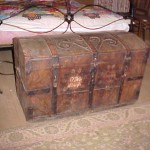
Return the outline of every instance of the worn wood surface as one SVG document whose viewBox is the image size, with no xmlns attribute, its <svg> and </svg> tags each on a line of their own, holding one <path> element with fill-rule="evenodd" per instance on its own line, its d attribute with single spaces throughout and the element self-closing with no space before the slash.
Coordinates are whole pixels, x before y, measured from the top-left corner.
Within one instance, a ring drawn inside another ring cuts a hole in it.
<svg viewBox="0 0 150 150">
<path fill-rule="evenodd" d="M 78 34 L 55 36 L 42 36 L 26 38 L 18 38 L 14 39 L 15 49 L 16 83 L 17 93 L 24 111 L 27 119 L 33 118 L 46 115 L 50 116 L 59 113 L 71 113 L 83 111 L 92 108 L 118 106 L 132 103 L 138 99 L 149 51 L 148 46 L 139 38 L 132 33 L 122 32 L 101 32 L 103 33 L 88 34 L 76 35 Z"/>
</svg>

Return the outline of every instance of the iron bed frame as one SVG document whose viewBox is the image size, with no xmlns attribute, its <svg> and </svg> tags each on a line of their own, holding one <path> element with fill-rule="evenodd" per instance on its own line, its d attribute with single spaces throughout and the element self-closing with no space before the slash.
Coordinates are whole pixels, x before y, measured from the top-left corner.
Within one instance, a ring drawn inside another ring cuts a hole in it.
<svg viewBox="0 0 150 150">
<path fill-rule="evenodd" d="M 74 21 L 75 22 L 84 28 L 92 30 L 94 30 L 102 28 L 103 27 L 92 29 L 88 28 L 80 24 L 74 20 L 74 15 L 80 11 L 87 7 L 95 6 L 103 8 L 114 13 L 116 13 L 122 16 L 123 16 L 124 19 L 131 19 L 130 30 L 131 32 L 133 29 L 132 19 L 134 16 L 134 0 L 129 0 L 130 2 L 130 8 L 128 13 L 121 13 L 113 12 L 113 11 L 106 8 L 100 5 L 86 5 L 83 7 L 77 10 L 76 12 L 72 13 L 71 10 L 70 0 L 65 0 L 66 8 L 67 9 L 66 13 L 64 13 L 58 9 L 50 5 L 44 4 L 42 2 L 38 3 L 37 2 L 33 3 L 29 3 L 23 4 L 25 3 L 19 3 L 20 6 L 20 4 L 24 6 L 24 9 L 15 14 L 13 14 L 9 17 L 5 19 L 4 20 L 8 19 L 17 15 L 33 7 L 43 6 L 45 7 L 52 8 L 56 10 L 61 13 L 64 17 L 64 21 L 59 25 L 53 29 L 48 32 L 52 32 L 52 31 L 57 28 L 65 22 L 69 23 L 68 24 L 66 29 L 63 33 L 67 32 L 68 28 L 70 28 L 70 30 L 74 33 L 76 33 L 72 30 L 71 25 L 71 23 Z M 8 44 L 10 45 L 0 45 L 0 50 L 12 50 L 13 48 L 13 44 Z M 0 20 L 0 27 L 3 23 L 3 20 Z"/>
</svg>

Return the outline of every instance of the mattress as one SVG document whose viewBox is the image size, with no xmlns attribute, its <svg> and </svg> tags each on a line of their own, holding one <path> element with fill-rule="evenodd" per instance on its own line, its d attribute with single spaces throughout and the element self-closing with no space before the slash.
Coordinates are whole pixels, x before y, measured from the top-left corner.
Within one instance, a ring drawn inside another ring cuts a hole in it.
<svg viewBox="0 0 150 150">
<path fill-rule="evenodd" d="M 67 11 L 65 6 L 61 6 L 53 7 L 52 8 L 40 6 L 36 7 L 32 7 L 22 12 L 12 16 L 8 16 L 8 12 L 11 12 L 11 9 L 6 11 L 6 10 L 0 13 L 5 15 L 1 15 L 0 18 L 3 22 L 0 26 L 0 37 L 2 37 L 0 40 L 0 44 L 4 45 L 5 44 L 12 44 L 13 39 L 14 37 L 31 36 L 42 34 L 62 34 L 65 32 L 69 33 L 73 32 L 77 33 L 82 32 L 91 32 L 108 31 L 112 31 L 112 30 L 116 31 L 120 30 L 128 32 L 129 28 L 130 20 L 126 20 L 121 16 L 108 10 L 101 7 L 92 6 L 88 7 L 81 5 L 75 1 L 73 1 L 72 4 L 71 14 L 73 14 L 73 18 L 71 18 L 71 21 L 69 20 L 70 18 L 66 19 L 65 15 Z M 84 7 L 84 9 L 80 10 L 81 7 Z M 66 17 L 71 17 L 72 16 L 68 16 Z M 66 20 L 68 20 L 71 22 L 69 22 Z"/>
</svg>

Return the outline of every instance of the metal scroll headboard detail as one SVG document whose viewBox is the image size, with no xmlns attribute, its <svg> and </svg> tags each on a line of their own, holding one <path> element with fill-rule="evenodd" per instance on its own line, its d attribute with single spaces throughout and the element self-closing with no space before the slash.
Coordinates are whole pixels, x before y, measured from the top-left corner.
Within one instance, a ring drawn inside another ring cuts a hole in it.
<svg viewBox="0 0 150 150">
<path fill-rule="evenodd" d="M 24 9 L 19 11 L 18 13 L 14 14 L 13 14 L 10 16 L 4 19 L 0 20 L 0 25 L 2 25 L 2 24 L 18 28 L 29 32 L 36 33 L 48 33 L 53 31 L 58 28 L 63 24 L 66 22 L 68 23 L 66 24 L 68 24 L 66 29 L 63 33 L 67 32 L 67 31 L 70 27 L 70 30 L 74 33 L 75 33 L 72 28 L 71 23 L 74 22 L 80 26 L 86 29 L 91 30 L 97 30 L 105 27 L 113 23 L 123 19 L 124 18 L 118 19 L 116 19 L 116 20 L 109 23 L 103 26 L 95 28 L 89 28 L 81 24 L 74 19 L 74 15 L 81 11 L 82 10 L 88 7 L 94 7 L 94 6 L 98 7 L 103 8 L 111 12 L 115 13 L 117 12 L 113 12 L 113 11 L 106 8 L 100 5 L 87 5 L 80 8 L 76 11 L 73 13 L 71 10 L 70 0 L 65 0 L 66 11 L 67 9 L 66 13 L 65 13 L 58 9 L 53 6 L 47 4 L 39 3 L 29 3 L 25 5 L 23 4 L 25 3 L 19 3 L 19 5 L 23 5 L 24 7 Z M 31 8 L 36 7 L 40 7 L 38 6 L 43 6 L 48 8 L 52 8 L 57 11 L 61 13 L 64 17 L 64 18 L 63 22 L 59 24 L 59 25 L 48 31 L 39 32 L 35 31 L 31 31 L 27 29 L 25 29 L 16 25 L 12 25 L 7 23 L 5 23 L 2 21 L 13 17 L 20 14 L 21 13 Z M 130 7 L 131 5 L 132 0 L 130 0 Z M 130 11 L 131 13 L 131 10 Z"/>
</svg>

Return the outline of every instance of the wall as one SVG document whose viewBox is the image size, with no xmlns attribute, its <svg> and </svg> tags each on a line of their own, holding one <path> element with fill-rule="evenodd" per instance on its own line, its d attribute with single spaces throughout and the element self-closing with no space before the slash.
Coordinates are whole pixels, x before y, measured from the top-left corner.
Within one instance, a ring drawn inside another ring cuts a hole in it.
<svg viewBox="0 0 150 150">
<path fill-rule="evenodd" d="M 77 1 L 84 4 L 93 4 L 94 2 L 94 0 L 75 0 Z M 149 9 L 149 17 L 150 15 L 150 7 Z M 137 1 L 135 0 L 134 0 L 135 2 Z"/>
</svg>

